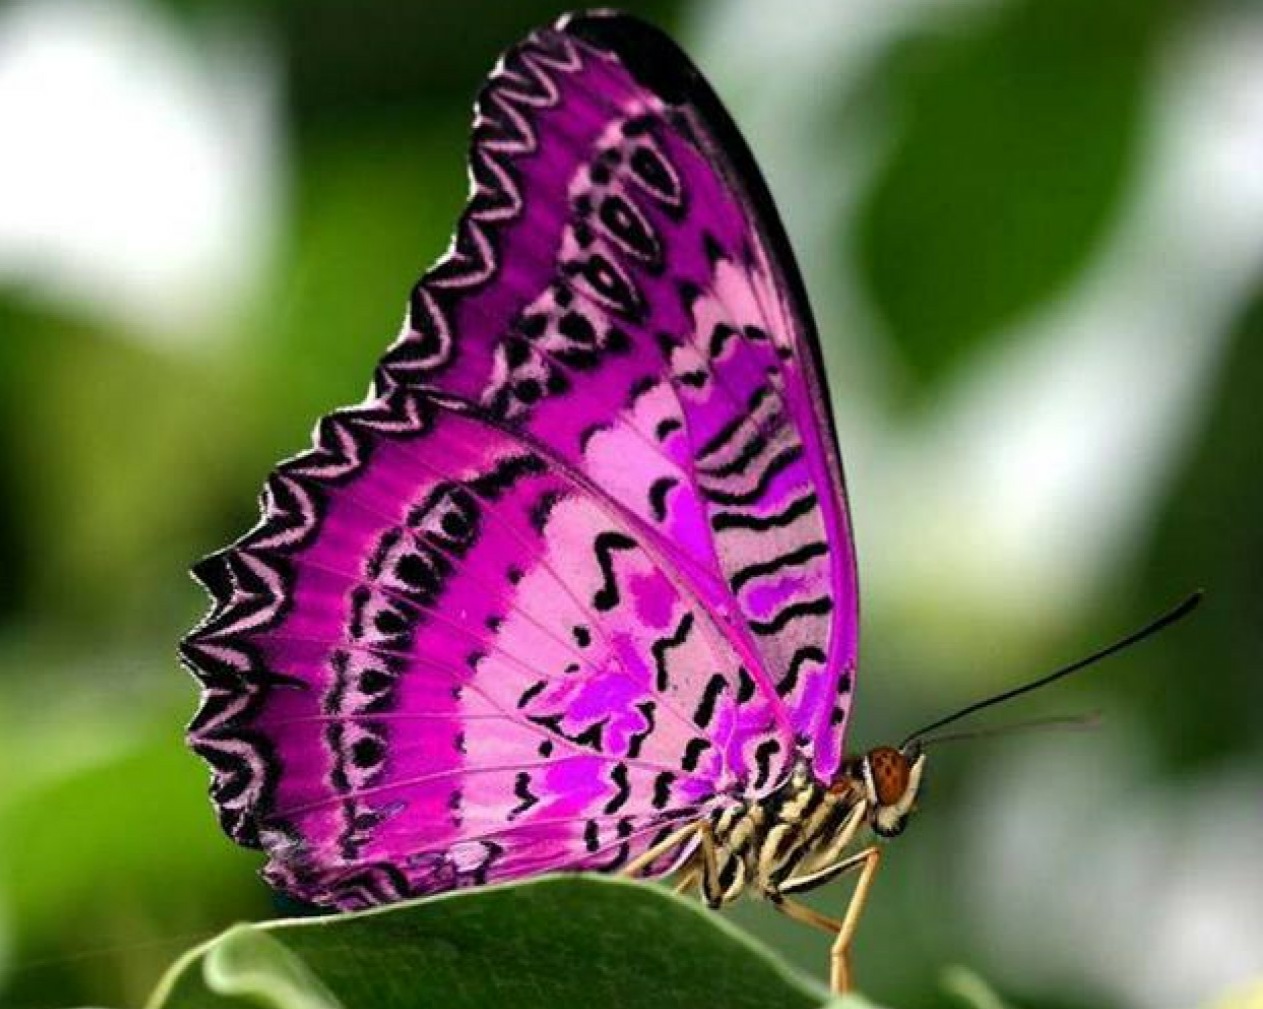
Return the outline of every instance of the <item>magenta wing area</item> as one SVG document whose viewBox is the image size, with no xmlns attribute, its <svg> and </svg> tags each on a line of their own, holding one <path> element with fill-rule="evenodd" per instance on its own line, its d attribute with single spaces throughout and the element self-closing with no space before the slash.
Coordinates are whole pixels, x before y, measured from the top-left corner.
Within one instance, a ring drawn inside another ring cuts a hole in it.
<svg viewBox="0 0 1263 1009">
<path fill-rule="evenodd" d="M 839 762 L 856 654 L 856 581 L 842 481 L 815 336 L 800 279 L 763 183 L 735 128 L 686 58 L 659 32 L 627 17 L 587 15 L 536 33 L 507 54 L 479 96 L 471 156 L 474 189 L 451 251 L 414 289 L 404 333 L 381 361 L 368 402 L 323 419 L 312 451 L 281 465 L 268 480 L 260 525 L 196 569 L 215 605 L 181 650 L 205 689 L 189 740 L 213 768 L 212 793 L 230 836 L 268 851 L 268 880 L 299 898 L 346 908 L 557 869 L 613 869 L 728 798 L 765 795 L 802 758 L 827 779 Z"/>
</svg>

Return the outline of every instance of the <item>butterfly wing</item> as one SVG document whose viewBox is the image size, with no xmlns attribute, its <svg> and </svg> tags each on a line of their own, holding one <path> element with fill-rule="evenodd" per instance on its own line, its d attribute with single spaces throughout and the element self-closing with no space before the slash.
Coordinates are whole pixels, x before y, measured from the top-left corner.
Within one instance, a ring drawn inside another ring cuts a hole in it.
<svg viewBox="0 0 1263 1009">
<path fill-rule="evenodd" d="M 733 612 L 734 633 L 749 638 L 821 780 L 831 778 L 839 759 L 857 654 L 858 591 L 842 471 L 814 321 L 787 238 L 753 157 L 718 99 L 686 56 L 663 33 L 627 15 L 596 13 L 569 17 L 510 53 L 481 96 L 471 159 L 476 193 L 460 223 L 453 256 L 416 286 L 405 331 L 382 363 L 387 381 L 436 386 L 480 403 L 508 422 L 540 437 L 661 534 L 718 612 Z"/>
<path fill-rule="evenodd" d="M 534 34 L 504 58 L 479 97 L 471 160 L 474 189 L 451 251 L 414 289 L 405 331 L 380 364 L 369 402 L 321 421 L 315 450 L 281 465 L 268 481 L 260 526 L 196 570 L 215 598 L 211 614 L 183 643 L 183 655 L 205 687 L 189 740 L 213 767 L 212 792 L 230 835 L 269 851 L 268 878 L 298 897 L 348 907 L 555 868 L 608 868 L 623 862 L 724 793 L 761 794 L 782 780 L 796 752 L 809 752 L 822 775 L 835 766 L 846 706 L 835 685 L 854 665 L 854 578 L 840 474 L 806 301 L 766 192 L 735 130 L 687 60 L 661 35 L 625 17 L 586 16 Z"/>
<path fill-rule="evenodd" d="M 400 387 L 371 403 L 323 419 L 314 450 L 277 468 L 265 489 L 263 522 L 240 542 L 200 564 L 196 573 L 215 595 L 216 609 L 183 646 L 206 688 L 202 707 L 190 730 L 191 742 L 216 770 L 213 792 L 230 835 L 269 851 L 269 881 L 306 900 L 349 907 L 555 868 L 612 868 L 698 813 L 711 798 L 743 780 L 761 789 L 780 771 L 772 757 L 788 749 L 744 662 L 694 592 L 634 522 L 547 448 L 499 425 L 467 404 Z"/>
</svg>

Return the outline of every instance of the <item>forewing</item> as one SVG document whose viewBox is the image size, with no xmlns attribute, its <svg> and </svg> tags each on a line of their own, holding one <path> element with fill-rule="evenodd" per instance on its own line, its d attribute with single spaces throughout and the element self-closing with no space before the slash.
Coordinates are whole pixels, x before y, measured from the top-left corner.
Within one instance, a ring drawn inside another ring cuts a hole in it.
<svg viewBox="0 0 1263 1009">
<path fill-rule="evenodd" d="M 655 532 L 709 604 L 761 657 L 754 674 L 760 689 L 777 694 L 818 775 L 826 781 L 837 767 L 857 651 L 857 586 L 847 507 L 815 329 L 796 265 L 764 182 L 744 142 L 714 94 L 680 50 L 657 30 L 626 16 L 592 14 L 568 19 L 510 51 L 480 96 L 471 159 L 475 190 L 450 256 L 416 286 L 403 335 L 383 360 L 379 382 L 436 387 L 481 404 L 501 422 L 537 436 Z"/>
</svg>

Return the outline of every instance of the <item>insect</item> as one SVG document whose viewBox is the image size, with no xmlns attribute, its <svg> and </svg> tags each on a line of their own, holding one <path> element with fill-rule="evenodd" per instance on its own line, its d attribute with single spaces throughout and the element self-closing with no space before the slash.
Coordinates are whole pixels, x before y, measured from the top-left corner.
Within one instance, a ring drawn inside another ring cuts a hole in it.
<svg viewBox="0 0 1263 1009">
<path fill-rule="evenodd" d="M 658 30 L 625 15 L 570 15 L 508 50 L 478 95 L 470 156 L 472 192 L 449 252 L 413 288 L 402 333 L 379 362 L 368 399 L 320 420 L 312 449 L 279 465 L 267 479 L 258 526 L 194 568 L 214 602 L 181 647 L 204 692 L 188 741 L 212 768 L 211 792 L 224 828 L 237 842 L 266 851 L 265 879 L 294 897 L 344 910 L 555 870 L 622 871 L 649 877 L 673 874 L 715 908 L 751 890 L 794 919 L 836 935 L 830 967 L 835 989 L 849 986 L 848 947 L 881 856 L 876 844 L 853 850 L 862 830 L 894 837 L 913 811 L 926 763 L 924 732 L 857 756 L 843 753 L 856 676 L 858 618 L 855 561 L 841 466 L 815 327 L 788 241 L 752 155 L 714 93 L 682 52 Z M 859 874 L 848 912 L 837 921 L 796 902 L 793 895 L 851 870 Z M 1066 673 L 1068 669 L 938 721 L 937 726 Z"/>
</svg>

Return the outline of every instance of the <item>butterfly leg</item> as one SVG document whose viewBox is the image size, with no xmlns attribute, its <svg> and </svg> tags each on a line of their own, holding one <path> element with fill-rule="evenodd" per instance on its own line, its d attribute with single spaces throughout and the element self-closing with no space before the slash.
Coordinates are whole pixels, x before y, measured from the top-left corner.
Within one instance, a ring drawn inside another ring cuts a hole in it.
<svg viewBox="0 0 1263 1009">
<path fill-rule="evenodd" d="M 831 973 L 831 986 L 835 992 L 846 992 L 851 986 L 849 949 L 881 859 L 881 850 L 874 845 L 836 863 L 801 877 L 790 878 L 781 890 L 792 892 L 809 888 L 848 871 L 859 869 L 860 874 L 843 919 L 840 923 L 805 906 L 789 900 L 778 893 L 773 899 L 773 905 L 787 916 L 808 925 L 836 935 L 830 954 Z"/>
<path fill-rule="evenodd" d="M 676 894 L 686 894 L 696 882 L 699 875 L 699 871 L 696 866 L 690 864 L 683 873 L 673 889 Z"/>
<path fill-rule="evenodd" d="M 694 822 L 669 835 L 661 842 L 652 846 L 622 869 L 622 874 L 634 878 L 640 876 L 650 865 L 664 854 L 688 840 L 699 831 L 702 824 L 698 822 Z"/>
<path fill-rule="evenodd" d="M 717 844 L 713 828 L 709 821 L 702 821 L 700 825 L 700 834 L 701 838 L 698 855 L 700 856 L 700 890 L 703 901 L 712 909 L 718 908 L 722 901 L 723 889 L 719 881 L 718 860 L 716 854 Z"/>
<path fill-rule="evenodd" d="M 777 894 L 769 894 L 769 899 L 775 909 L 789 918 L 800 923 L 835 936 L 841 933 L 842 923 L 798 902 Z M 849 969 L 844 969 L 840 976 L 837 970 L 836 960 L 831 956 L 832 969 L 831 974 L 832 990 L 837 993 L 845 993 L 849 988 Z"/>
</svg>

